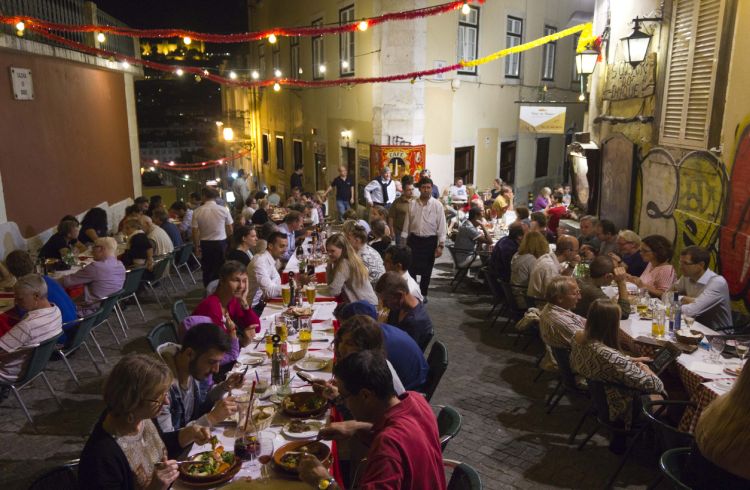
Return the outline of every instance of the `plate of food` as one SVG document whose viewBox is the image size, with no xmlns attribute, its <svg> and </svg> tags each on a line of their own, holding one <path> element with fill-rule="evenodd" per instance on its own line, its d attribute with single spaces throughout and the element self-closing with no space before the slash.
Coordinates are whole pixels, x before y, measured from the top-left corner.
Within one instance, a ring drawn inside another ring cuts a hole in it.
<svg viewBox="0 0 750 490">
<path fill-rule="evenodd" d="M 284 445 L 275 451 L 273 458 L 274 463 L 276 467 L 285 472 L 297 475 L 299 463 L 303 455 L 308 454 L 314 455 L 319 460 L 325 464 L 329 461 L 331 454 L 331 449 L 325 444 L 318 441 L 295 441 Z"/>
<path fill-rule="evenodd" d="M 322 397 L 310 391 L 305 391 L 291 394 L 283 399 L 282 406 L 283 411 L 288 415 L 294 417 L 308 417 L 319 414 L 327 408 L 327 401 Z"/>
<path fill-rule="evenodd" d="M 189 458 L 189 462 L 180 465 L 179 470 L 181 480 L 189 485 L 201 487 L 212 487 L 228 481 L 241 469 L 241 460 L 235 456 L 234 451 L 224 451 L 223 446 L 216 444 L 215 437 L 212 441 L 213 449 L 196 454 Z"/>
<path fill-rule="evenodd" d="M 302 359 L 298 361 L 295 365 L 298 369 L 305 371 L 319 371 L 324 369 L 329 365 L 330 359 L 318 357 L 314 357 L 310 356 Z"/>
<path fill-rule="evenodd" d="M 294 306 L 287 309 L 284 313 L 286 315 L 298 317 L 308 317 L 313 315 L 313 311 L 312 307 L 308 306 Z"/>
<path fill-rule="evenodd" d="M 291 439 L 308 439 L 315 438 L 323 425 L 320 421 L 314 420 L 292 420 L 292 421 L 284 425 L 282 429 L 284 435 Z"/>
</svg>

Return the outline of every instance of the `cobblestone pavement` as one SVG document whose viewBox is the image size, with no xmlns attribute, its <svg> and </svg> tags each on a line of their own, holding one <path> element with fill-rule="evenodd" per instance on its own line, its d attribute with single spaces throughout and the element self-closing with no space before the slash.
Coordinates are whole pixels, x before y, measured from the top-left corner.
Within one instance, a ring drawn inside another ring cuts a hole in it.
<svg viewBox="0 0 750 490">
<path fill-rule="evenodd" d="M 535 358 L 542 348 L 534 342 L 524 351 L 525 338 L 514 345 L 515 337 L 511 328 L 500 334 L 498 325 L 491 329 L 485 320 L 490 301 L 478 283 L 465 283 L 456 294 L 447 288 L 452 272 L 444 258 L 436 269 L 427 306 L 436 328 L 436 338 L 445 343 L 449 354 L 449 367 L 431 402 L 456 407 L 463 416 L 462 431 L 448 445 L 445 457 L 468 463 L 479 471 L 486 489 L 524 488 L 602 488 L 619 459 L 607 450 L 605 439 L 597 435 L 581 453 L 567 443 L 567 438 L 585 405 L 564 400 L 551 415 L 545 413 L 544 401 L 553 384 L 550 375 L 535 383 Z M 38 432 L 27 422 L 16 401 L 11 398 L 0 403 L 0 489 L 26 488 L 33 477 L 46 469 L 77 457 L 102 408 L 100 393 L 103 377 L 99 377 L 85 354 L 81 352 L 70 359 L 83 384 L 77 388 L 61 361 L 50 363 L 47 373 L 65 408 L 59 409 L 39 379 L 21 393 L 35 419 Z M 144 337 L 151 327 L 170 318 L 170 313 L 147 301 L 143 306 L 148 320 L 143 324 L 133 306 L 125 311 L 130 321 L 129 337 L 119 348 L 105 329 L 98 334 L 110 362 L 105 372 L 126 352 L 150 352 Z M 647 486 L 657 476 L 656 455 L 644 444 L 624 468 L 616 483 L 617 487 L 640 488 Z M 201 293 L 196 289 L 185 298 L 189 306 L 196 304 Z"/>
</svg>

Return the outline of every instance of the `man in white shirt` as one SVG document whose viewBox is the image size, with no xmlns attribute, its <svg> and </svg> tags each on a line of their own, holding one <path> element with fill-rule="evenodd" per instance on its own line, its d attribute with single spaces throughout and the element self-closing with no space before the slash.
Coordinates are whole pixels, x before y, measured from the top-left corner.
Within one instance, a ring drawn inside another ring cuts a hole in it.
<svg viewBox="0 0 750 490">
<path fill-rule="evenodd" d="M 466 187 L 463 182 L 462 178 L 457 178 L 454 186 L 449 187 L 449 195 L 453 201 L 462 201 L 464 202 L 468 200 L 468 193 Z"/>
<path fill-rule="evenodd" d="M 196 254 L 201 261 L 202 277 L 204 286 L 208 285 L 211 281 L 218 278 L 218 272 L 223 262 L 224 252 L 227 245 L 227 237 L 233 233 L 233 220 L 228 209 L 217 204 L 218 192 L 214 189 L 207 187 L 202 189 L 201 194 L 204 204 L 194 211 L 192 221 L 192 235 Z"/>
<path fill-rule="evenodd" d="M 405 245 L 391 245 L 384 252 L 383 262 L 386 272 L 397 272 L 406 280 L 409 289 L 409 293 L 421 301 L 425 302 L 417 283 L 408 271 L 412 261 L 412 253 L 410 248 Z"/>
<path fill-rule="evenodd" d="M 672 291 L 676 291 L 683 295 L 681 311 L 683 316 L 692 316 L 704 325 L 712 329 L 723 328 L 733 325 L 728 284 L 725 278 L 715 273 L 708 268 L 710 260 L 710 252 L 698 246 L 689 246 L 682 250 L 680 256 L 680 268 L 683 275 L 672 287 Z"/>
<path fill-rule="evenodd" d="M 281 296 L 281 278 L 276 267 L 276 261 L 282 257 L 287 248 L 288 243 L 286 234 L 281 232 L 274 232 L 269 235 L 266 251 L 260 254 L 255 255 L 248 266 L 248 298 L 252 298 L 251 306 L 255 309 L 264 298 L 269 298 Z M 260 314 L 257 309 L 256 313 Z"/>
<path fill-rule="evenodd" d="M 365 186 L 364 191 L 364 195 L 368 207 L 375 205 L 383 206 L 388 210 L 396 198 L 396 183 L 391 178 L 391 172 L 390 167 L 386 166 L 381 169 L 381 174 Z"/>
<path fill-rule="evenodd" d="M 533 267 L 530 275 L 527 293 L 527 295 L 543 302 L 546 295 L 546 289 L 549 283 L 556 277 L 562 275 L 571 276 L 576 266 L 580 262 L 579 247 L 578 241 L 575 237 L 564 235 L 558 238 L 555 252 L 550 252 L 539 257 Z M 564 269 L 562 265 L 566 261 L 567 265 Z"/>
<path fill-rule="evenodd" d="M 410 202 L 409 211 L 405 219 L 402 237 L 407 238 L 407 245 L 411 248 L 413 260 L 408 272 L 414 277 L 420 275 L 420 291 L 426 302 L 433 267 L 436 258 L 441 256 L 443 251 L 446 237 L 446 222 L 442 204 L 432 196 L 432 180 L 424 177 L 419 183 L 420 197 Z"/>
<path fill-rule="evenodd" d="M 232 190 L 235 195 L 235 203 L 236 207 L 241 208 L 250 194 L 250 192 L 247 181 L 245 177 L 245 173 L 244 169 L 239 169 L 236 177 L 232 185 Z"/>
<path fill-rule="evenodd" d="M 302 228 L 304 224 L 303 215 L 297 211 L 291 211 L 285 216 L 283 224 L 279 225 L 278 230 L 287 236 L 287 249 L 281 258 L 284 262 L 288 261 L 295 252 L 297 239 L 296 236 L 296 232 Z"/>
<path fill-rule="evenodd" d="M 174 251 L 174 245 L 171 239 L 164 229 L 152 222 L 149 229 L 146 231 L 147 237 L 155 244 L 154 252 L 154 256 L 168 254 Z"/>
</svg>

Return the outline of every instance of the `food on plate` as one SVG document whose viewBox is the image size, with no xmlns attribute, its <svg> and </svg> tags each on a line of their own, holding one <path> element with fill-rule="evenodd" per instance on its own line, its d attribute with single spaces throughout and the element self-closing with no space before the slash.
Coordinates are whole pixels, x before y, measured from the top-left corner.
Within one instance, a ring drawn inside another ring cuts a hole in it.
<svg viewBox="0 0 750 490">
<path fill-rule="evenodd" d="M 279 458 L 278 462 L 285 470 L 296 471 L 303 455 L 308 454 L 313 455 L 323 462 L 328 456 L 328 452 L 327 448 L 324 444 L 316 442 L 312 442 L 301 446 L 285 453 Z"/>
<path fill-rule="evenodd" d="M 195 464 L 187 465 L 185 471 L 188 475 L 197 477 L 214 476 L 220 475 L 226 473 L 233 465 L 235 461 L 235 454 L 231 451 L 224 451 L 223 446 L 218 446 L 212 451 L 208 451 L 200 453 L 192 457 L 191 461 L 201 462 L 201 464 Z"/>
<path fill-rule="evenodd" d="M 310 424 L 300 420 L 294 420 L 288 424 L 287 431 L 294 433 L 298 433 L 309 432 L 315 430 L 314 426 Z"/>
<path fill-rule="evenodd" d="M 316 395 L 303 398 L 293 396 L 286 397 L 283 401 L 283 405 L 284 409 L 293 412 L 313 412 L 318 411 L 324 408 L 326 404 L 326 400 L 322 397 Z"/>
<path fill-rule="evenodd" d="M 678 330 L 679 334 L 685 337 L 695 338 L 699 338 L 703 336 L 700 332 L 695 331 L 691 331 L 691 330 L 686 328 L 682 328 Z"/>
<path fill-rule="evenodd" d="M 297 317 L 305 317 L 312 316 L 313 312 L 312 307 L 308 306 L 295 306 L 288 308 L 285 312 L 286 315 L 291 315 Z"/>
</svg>

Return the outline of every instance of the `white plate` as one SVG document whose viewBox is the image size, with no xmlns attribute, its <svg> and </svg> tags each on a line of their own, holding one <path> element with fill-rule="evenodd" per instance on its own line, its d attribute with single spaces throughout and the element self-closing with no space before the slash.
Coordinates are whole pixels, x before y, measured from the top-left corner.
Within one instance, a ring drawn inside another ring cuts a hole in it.
<svg viewBox="0 0 750 490">
<path fill-rule="evenodd" d="M 262 353 L 249 353 L 241 355 L 240 362 L 244 365 L 254 366 L 258 366 L 264 363 L 267 359 L 267 355 Z"/>
<path fill-rule="evenodd" d="M 318 371 L 322 370 L 326 368 L 330 360 L 323 358 L 308 357 L 304 358 L 296 363 L 296 367 L 301 370 L 308 371 Z"/>
<path fill-rule="evenodd" d="M 322 422 L 315 420 L 304 420 L 301 422 L 308 424 L 313 428 L 311 430 L 303 432 L 290 432 L 289 429 L 291 422 L 284 425 L 282 429 L 284 436 L 290 439 L 308 439 L 315 438 L 318 434 L 320 429 L 323 425 Z"/>
<path fill-rule="evenodd" d="M 712 385 L 718 390 L 716 391 L 721 391 L 723 392 L 728 391 L 733 387 L 734 383 L 733 381 L 729 380 L 719 379 L 721 380 L 716 380 L 712 382 Z"/>
</svg>

